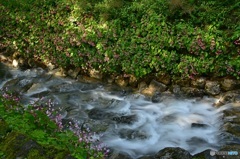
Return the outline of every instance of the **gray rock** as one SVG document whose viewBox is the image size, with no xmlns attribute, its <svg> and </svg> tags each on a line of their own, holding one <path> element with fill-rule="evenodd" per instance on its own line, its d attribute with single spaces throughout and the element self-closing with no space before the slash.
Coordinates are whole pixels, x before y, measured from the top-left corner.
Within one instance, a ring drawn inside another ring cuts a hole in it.
<svg viewBox="0 0 240 159">
<path fill-rule="evenodd" d="M 223 105 L 229 103 L 236 102 L 240 103 L 240 89 L 237 90 L 229 91 L 225 93 L 222 94 L 219 101 L 218 106 Z"/>
<path fill-rule="evenodd" d="M 106 158 L 109 159 L 132 159 L 132 157 L 127 154 L 116 151 L 114 151 Z"/>
<path fill-rule="evenodd" d="M 137 116 L 135 115 L 130 115 L 126 116 L 121 116 L 113 117 L 112 119 L 118 123 L 125 124 L 131 124 L 137 120 Z"/>
<path fill-rule="evenodd" d="M 238 152 L 238 155 L 224 155 L 226 156 L 222 155 L 218 155 L 217 156 L 216 155 L 217 159 L 239 159 L 239 154 L 240 156 L 239 152 L 240 154 L 240 144 L 234 144 L 230 145 L 226 145 L 222 147 L 219 151 L 228 151 L 226 152 L 233 151 Z"/>
<path fill-rule="evenodd" d="M 203 89 L 194 88 L 190 87 L 182 87 L 181 89 L 184 95 L 188 97 L 200 97 L 204 96 L 205 92 Z"/>
<path fill-rule="evenodd" d="M 154 95 L 152 97 L 152 101 L 153 103 L 157 103 L 161 101 L 161 93 L 159 92 L 158 92 L 154 93 Z"/>
<path fill-rule="evenodd" d="M 103 77 L 102 73 L 98 70 L 92 69 L 90 69 L 89 72 L 89 76 L 93 78 L 95 78 L 101 80 Z"/>
<path fill-rule="evenodd" d="M 215 81 L 206 81 L 205 89 L 207 93 L 207 94 L 215 96 L 213 95 L 217 95 L 220 94 L 221 90 L 219 82 Z"/>
<path fill-rule="evenodd" d="M 91 109 L 88 113 L 89 118 L 97 120 L 101 120 L 109 118 L 113 118 L 114 115 L 115 114 L 106 112 L 102 109 L 96 108 L 92 108 L 94 109 Z"/>
<path fill-rule="evenodd" d="M 67 75 L 75 79 L 76 79 L 79 74 L 81 70 L 80 68 L 74 68 L 76 69 L 71 69 L 67 71 Z"/>
<path fill-rule="evenodd" d="M 206 124 L 196 123 L 192 123 L 191 126 L 193 128 L 206 128 L 210 126 Z"/>
<path fill-rule="evenodd" d="M 120 77 L 116 77 L 115 82 L 118 86 L 125 87 L 129 84 L 129 79 L 128 78 L 124 78 L 119 76 Z"/>
<path fill-rule="evenodd" d="M 205 87 L 206 79 L 207 78 L 202 77 L 198 77 L 200 78 L 197 78 L 191 81 L 191 85 L 194 87 L 202 89 Z"/>
<path fill-rule="evenodd" d="M 103 120 L 95 120 L 89 119 L 83 123 L 82 127 L 84 128 L 88 128 L 92 131 L 90 132 L 94 132 L 99 133 L 104 132 L 109 128 L 110 122 L 106 122 Z"/>
<path fill-rule="evenodd" d="M 155 81 L 157 80 L 152 80 L 147 88 L 142 90 L 141 93 L 145 94 L 146 95 L 150 95 L 150 96 L 154 95 L 154 93 L 158 92 L 162 92 L 166 91 L 167 87 L 165 84 Z"/>
<path fill-rule="evenodd" d="M 191 154 L 187 151 L 181 148 L 177 147 L 166 147 L 168 148 L 164 148 L 164 149 L 159 151 L 155 156 L 154 154 L 154 159 L 192 159 L 192 158 Z"/>
<path fill-rule="evenodd" d="M 221 88 L 226 91 L 234 90 L 240 88 L 240 82 L 237 80 L 226 78 L 222 81 L 221 82 Z"/>
<path fill-rule="evenodd" d="M 216 156 L 211 156 L 210 153 L 212 150 L 208 149 L 209 150 L 206 150 L 197 154 L 196 153 L 193 157 L 193 159 L 217 159 Z"/>
<path fill-rule="evenodd" d="M 157 75 L 157 81 L 162 83 L 166 85 L 169 85 L 171 83 L 171 79 L 170 75 L 166 74 L 159 74 L 161 75 Z"/>
<path fill-rule="evenodd" d="M 130 140 L 137 139 L 142 139 L 142 140 L 147 138 L 147 136 L 146 132 L 139 130 L 123 129 L 119 131 L 119 136 L 122 138 Z"/>
<path fill-rule="evenodd" d="M 174 95 L 178 95 L 182 94 L 181 87 L 178 85 L 173 85 L 170 89 L 172 93 L 176 94 Z"/>
</svg>

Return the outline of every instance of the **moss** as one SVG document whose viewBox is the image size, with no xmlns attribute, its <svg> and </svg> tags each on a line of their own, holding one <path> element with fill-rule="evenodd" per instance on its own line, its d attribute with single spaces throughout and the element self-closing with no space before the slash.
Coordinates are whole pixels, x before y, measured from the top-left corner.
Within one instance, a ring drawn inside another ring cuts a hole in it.
<svg viewBox="0 0 240 159">
<path fill-rule="evenodd" d="M 1 142 L 3 138 L 7 133 L 11 131 L 9 127 L 5 121 L 1 119 L 0 120 L 0 142 Z"/>
<path fill-rule="evenodd" d="M 31 139 L 31 138 L 24 134 L 22 134 L 18 132 L 12 132 L 8 134 L 1 143 L 1 145 L 3 145 L 0 150 L 0 153 L 2 150 L 2 154 L 7 154 L 6 157 L 6 159 L 11 159 L 19 157 L 21 157 L 29 159 L 37 159 L 35 158 L 42 159 L 62 159 L 69 155 L 69 152 L 65 150 L 60 150 L 53 148 L 55 147 L 47 148 L 42 146 L 35 141 Z"/>
</svg>

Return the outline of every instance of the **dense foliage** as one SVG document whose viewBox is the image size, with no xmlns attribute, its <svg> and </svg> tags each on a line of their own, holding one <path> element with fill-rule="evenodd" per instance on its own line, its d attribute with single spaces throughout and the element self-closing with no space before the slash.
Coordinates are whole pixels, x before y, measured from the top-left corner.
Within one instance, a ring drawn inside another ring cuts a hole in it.
<svg viewBox="0 0 240 159">
<path fill-rule="evenodd" d="M 27 156 L 22 156 L 20 157 L 35 158 L 39 158 L 43 159 L 48 158 L 65 158 L 68 154 L 78 159 L 100 159 L 105 158 L 109 150 L 102 144 L 92 138 L 94 134 L 87 129 L 82 129 L 77 123 L 70 122 L 63 125 L 61 117 L 60 110 L 53 107 L 53 103 L 50 101 L 43 103 L 39 101 L 34 102 L 28 106 L 24 106 L 19 103 L 19 98 L 12 93 L 1 89 L 0 98 L 0 158 L 5 158 L 7 159 L 19 157 L 14 150 L 16 147 L 8 147 L 10 142 L 11 142 L 15 139 L 7 139 L 10 132 L 15 132 L 27 135 L 30 138 L 34 140 L 48 151 L 47 156 L 42 156 L 45 154 L 40 154 L 32 156 L 34 153 Z M 8 125 L 7 127 L 2 125 L 1 123 L 2 119 Z M 25 154 L 22 151 L 21 154 Z M 21 149 L 24 151 L 24 148 Z"/>
<path fill-rule="evenodd" d="M 240 4 L 239 0 L 137 0 L 45 0 L 39 1 L 29 0 L 7 1 L 1 0 L 0 5 L 0 44 L 2 49 L 6 48 L 14 52 L 16 51 L 26 58 L 33 58 L 47 62 L 50 61 L 64 68 L 75 67 L 79 67 L 86 71 L 93 68 L 107 74 L 111 74 L 134 75 L 139 78 L 143 77 L 149 74 L 162 73 L 167 73 L 172 75 L 185 77 L 206 76 L 224 76 L 228 75 L 239 78 L 240 74 Z"/>
</svg>

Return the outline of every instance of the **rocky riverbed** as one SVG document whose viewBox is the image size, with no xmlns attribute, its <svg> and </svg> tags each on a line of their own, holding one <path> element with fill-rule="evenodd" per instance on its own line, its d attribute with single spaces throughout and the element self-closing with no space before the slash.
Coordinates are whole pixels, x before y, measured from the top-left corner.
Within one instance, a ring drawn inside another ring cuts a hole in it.
<svg viewBox="0 0 240 159">
<path fill-rule="evenodd" d="M 132 158 L 150 159 L 151 158 L 182 158 L 186 159 L 191 158 L 223 158 L 223 156 L 210 156 L 210 150 L 221 151 L 240 151 L 240 97 L 239 80 L 227 78 L 219 79 L 209 79 L 200 77 L 190 81 L 180 80 L 175 80 L 165 77 L 150 80 L 148 83 L 144 81 L 136 83 L 137 87 L 120 87 L 112 83 L 110 77 L 105 79 L 111 83 L 102 83 L 97 79 L 79 75 L 75 79 L 66 77 L 60 77 L 63 75 L 59 69 L 53 69 L 49 71 L 39 68 L 24 69 L 22 70 L 1 64 L 0 67 L 0 88 L 7 88 L 16 92 L 22 97 L 21 102 L 25 104 L 42 97 L 46 100 L 50 99 L 54 102 L 56 107 L 63 107 L 62 113 L 63 120 L 67 121 L 72 120 L 77 121 L 80 126 L 87 127 L 98 134 L 97 137 L 111 148 L 112 152 L 109 158 L 113 159 Z M 123 79 L 117 78 L 112 80 L 118 85 L 127 86 L 130 82 Z M 236 156 L 225 156 L 225 158 L 236 158 Z"/>
</svg>

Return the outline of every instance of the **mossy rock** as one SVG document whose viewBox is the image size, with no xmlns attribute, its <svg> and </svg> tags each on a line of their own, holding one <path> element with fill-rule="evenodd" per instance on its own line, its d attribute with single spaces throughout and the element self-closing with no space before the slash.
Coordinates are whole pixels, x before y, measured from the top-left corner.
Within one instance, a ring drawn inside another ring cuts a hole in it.
<svg viewBox="0 0 240 159">
<path fill-rule="evenodd" d="M 197 154 L 194 155 L 192 159 L 216 159 L 216 157 L 210 155 L 211 150 L 209 149 L 207 150 L 206 150 Z"/>
<path fill-rule="evenodd" d="M 230 156 L 232 155 L 222 156 L 221 155 L 217 156 L 217 159 L 238 159 L 240 154 L 239 155 L 240 149 L 240 145 L 238 144 L 232 144 L 230 145 L 226 145 L 222 147 L 219 151 L 228 151 L 226 152 L 233 151 L 237 151 L 238 153 L 238 155 L 236 156 L 234 155 Z"/>
<path fill-rule="evenodd" d="M 53 148 L 46 148 L 42 146 L 32 139 L 26 135 L 22 134 L 18 132 L 10 132 L 5 138 L 5 140 L 0 144 L 4 146 L 2 146 L 0 151 L 7 155 L 4 157 L 7 159 L 11 159 L 19 157 L 23 158 L 32 159 L 60 159 L 69 158 L 69 153 L 65 150 L 60 150 Z"/>
</svg>

